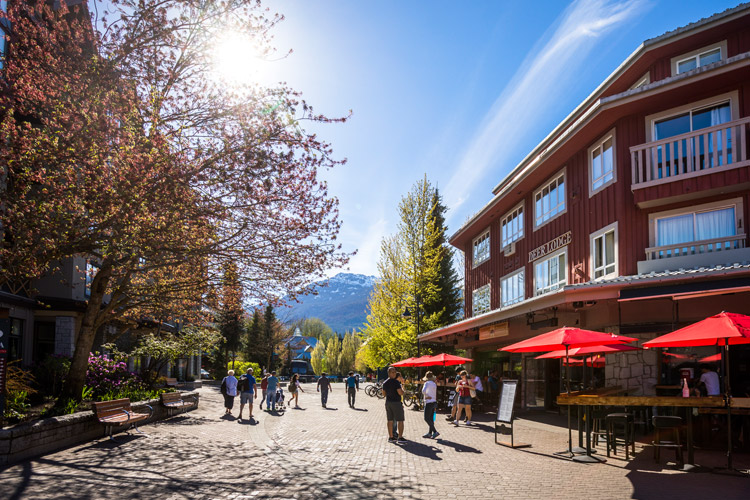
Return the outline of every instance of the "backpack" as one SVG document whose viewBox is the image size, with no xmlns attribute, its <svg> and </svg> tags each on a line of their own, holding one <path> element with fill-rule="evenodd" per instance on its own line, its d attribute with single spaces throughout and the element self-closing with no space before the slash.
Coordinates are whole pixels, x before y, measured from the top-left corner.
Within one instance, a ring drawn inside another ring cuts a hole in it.
<svg viewBox="0 0 750 500">
<path fill-rule="evenodd" d="M 239 379 L 238 386 L 238 392 L 249 392 L 250 388 L 249 379 L 244 375 Z"/>
<path fill-rule="evenodd" d="M 227 388 L 226 377 L 223 378 L 220 389 L 221 394 L 225 396 L 227 395 Z"/>
</svg>

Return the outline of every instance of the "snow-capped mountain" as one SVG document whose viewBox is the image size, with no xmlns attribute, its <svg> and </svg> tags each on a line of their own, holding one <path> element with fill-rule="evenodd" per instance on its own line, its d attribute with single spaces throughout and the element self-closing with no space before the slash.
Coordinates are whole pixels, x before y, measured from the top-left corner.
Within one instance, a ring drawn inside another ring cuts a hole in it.
<svg viewBox="0 0 750 500">
<path fill-rule="evenodd" d="M 330 326 L 334 331 L 342 334 L 346 331 L 362 328 L 366 320 L 368 301 L 376 281 L 376 277 L 349 273 L 340 273 L 335 276 L 321 283 L 327 283 L 327 286 L 317 287 L 317 295 L 307 295 L 299 298 L 299 303 L 289 302 L 292 307 L 286 311 L 279 309 L 279 316 L 290 321 L 298 319 L 317 317 Z"/>
</svg>

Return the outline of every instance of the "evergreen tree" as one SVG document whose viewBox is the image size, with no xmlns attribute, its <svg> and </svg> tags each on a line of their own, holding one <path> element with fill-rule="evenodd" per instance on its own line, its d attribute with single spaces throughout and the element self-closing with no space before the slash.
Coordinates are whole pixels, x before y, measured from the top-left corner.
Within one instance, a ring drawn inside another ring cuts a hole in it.
<svg viewBox="0 0 750 500">
<path fill-rule="evenodd" d="M 266 367 L 268 371 L 272 371 L 272 357 L 279 340 L 278 335 L 278 327 L 275 313 L 272 306 L 269 304 L 266 308 L 263 320 L 263 326 L 260 345 L 259 344 L 261 357 L 263 362 L 262 365 Z"/>
<path fill-rule="evenodd" d="M 260 313 L 258 309 L 254 309 L 252 318 L 247 327 L 245 336 L 244 349 L 245 360 L 261 364 L 265 362 L 260 351 L 260 347 L 262 342 L 263 331 L 263 321 Z"/>
<path fill-rule="evenodd" d="M 447 209 L 443 203 L 438 189 L 436 187 L 433 192 L 431 217 L 438 234 L 433 243 L 439 256 L 438 273 L 436 284 L 439 291 L 437 300 L 431 303 L 425 303 L 424 312 L 426 316 L 439 314 L 438 327 L 452 323 L 459 319 L 461 311 L 461 293 L 459 276 L 454 266 L 454 257 L 455 253 L 452 247 L 448 244 L 446 236 L 447 229 L 444 215 Z"/>
<path fill-rule="evenodd" d="M 238 278 L 237 270 L 235 265 L 230 263 L 226 267 L 224 271 L 223 282 L 223 291 L 220 310 L 218 320 L 219 331 L 224 339 L 224 361 L 229 360 L 231 352 L 233 361 L 240 344 L 244 331 L 244 311 L 242 307 L 242 288 Z"/>
</svg>

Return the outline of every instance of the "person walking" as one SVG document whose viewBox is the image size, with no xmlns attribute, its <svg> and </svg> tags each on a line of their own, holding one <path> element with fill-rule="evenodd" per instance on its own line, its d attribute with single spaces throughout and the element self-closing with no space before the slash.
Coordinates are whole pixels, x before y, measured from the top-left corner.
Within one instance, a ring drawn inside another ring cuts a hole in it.
<svg viewBox="0 0 750 500">
<path fill-rule="evenodd" d="M 445 419 L 450 422 L 455 421 L 458 407 L 459 395 L 457 389 L 453 397 L 451 414 Z M 454 380 L 455 383 L 457 383 L 462 379 L 460 374 L 463 370 L 463 367 L 456 367 L 456 374 Z"/>
<path fill-rule="evenodd" d="M 320 377 L 317 383 L 317 390 L 321 395 L 321 399 L 322 407 L 326 408 L 329 390 L 332 391 L 332 389 L 330 381 L 327 377 L 325 372 L 322 372 Z"/>
<path fill-rule="evenodd" d="M 294 408 L 299 408 L 298 401 L 299 391 L 305 392 L 301 388 L 299 380 L 299 374 L 295 373 L 292 377 L 288 387 L 291 394 L 291 400 L 294 400 L 295 404 Z"/>
<path fill-rule="evenodd" d="M 263 407 L 263 403 L 266 402 L 267 397 L 268 375 L 269 374 L 264 374 L 261 383 L 261 388 L 262 394 L 261 401 L 259 407 L 262 411 Z M 268 407 L 268 405 L 265 406 Z"/>
<path fill-rule="evenodd" d="M 395 367 L 388 367 L 388 378 L 383 385 L 383 390 L 385 394 L 385 404 L 387 420 L 387 425 L 389 437 L 387 441 L 402 444 L 406 441 L 403 437 L 404 423 L 404 413 L 402 401 L 402 397 L 404 393 L 401 382 L 397 378 L 397 372 Z M 398 428 L 398 437 L 394 437 L 394 421 Z"/>
<path fill-rule="evenodd" d="M 428 426 L 428 433 L 423 436 L 425 438 L 430 438 L 435 439 L 440 435 L 437 431 L 434 424 L 437 406 L 437 385 L 434 379 L 434 374 L 429 370 L 425 375 L 422 390 L 424 405 L 424 419 Z"/>
<path fill-rule="evenodd" d="M 354 408 L 355 404 L 356 392 L 359 391 L 359 379 L 355 376 L 353 371 L 350 371 L 347 378 L 345 382 L 346 383 L 347 391 L 348 401 L 350 408 Z"/>
<path fill-rule="evenodd" d="M 279 380 L 276 376 L 276 372 L 272 371 L 270 375 L 267 379 L 267 392 L 266 411 L 276 411 L 276 392 Z"/>
<path fill-rule="evenodd" d="M 253 419 L 253 397 L 257 398 L 257 382 L 253 375 L 253 368 L 248 368 L 246 373 L 241 376 L 238 382 L 238 390 L 240 394 L 240 404 L 241 402 L 240 411 L 238 417 L 239 421 L 241 421 L 244 407 L 247 403 L 249 414 L 248 418 L 252 423 Z"/>
<path fill-rule="evenodd" d="M 229 370 L 226 377 L 223 378 L 220 389 L 221 393 L 224 397 L 225 407 L 225 415 L 231 415 L 231 411 L 233 407 L 234 399 L 237 394 L 237 390 L 238 380 L 234 376 L 234 370 Z"/>
<path fill-rule="evenodd" d="M 456 416 L 454 422 L 455 427 L 459 425 L 462 410 L 465 411 L 467 419 L 466 424 L 468 426 L 474 425 L 471 421 L 472 414 L 471 409 L 471 405 L 472 401 L 471 392 L 475 387 L 469 378 L 468 374 L 465 370 L 460 373 L 461 380 L 456 385 L 456 390 L 459 394 L 459 398 Z"/>
</svg>

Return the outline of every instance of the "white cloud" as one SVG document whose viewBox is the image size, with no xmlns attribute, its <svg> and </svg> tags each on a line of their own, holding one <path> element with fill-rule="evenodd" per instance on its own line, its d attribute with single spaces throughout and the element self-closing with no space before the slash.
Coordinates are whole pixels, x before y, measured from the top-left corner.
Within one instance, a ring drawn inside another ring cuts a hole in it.
<svg viewBox="0 0 750 500">
<path fill-rule="evenodd" d="M 357 241 L 357 253 L 350 261 L 348 266 L 349 272 L 368 275 L 377 275 L 377 270 L 376 266 L 379 259 L 380 248 L 382 239 L 388 234 L 389 226 L 388 221 L 382 216 L 375 220 L 362 231 L 356 232 L 352 230 L 349 236 L 353 241 Z"/>
<path fill-rule="evenodd" d="M 648 7 L 646 0 L 613 1 L 609 0 L 575 0 L 560 16 L 549 34 L 545 35 L 531 51 L 508 85 L 503 90 L 479 125 L 474 136 L 459 159 L 458 166 L 444 191 L 444 198 L 452 216 L 458 213 L 458 209 L 477 188 L 490 169 L 501 167 L 503 176 L 515 165 L 507 165 L 509 157 L 518 157 L 517 145 L 532 128 L 535 122 L 558 98 L 566 82 L 575 82 L 576 72 L 582 69 L 587 62 L 587 56 L 596 46 L 595 42 L 616 27 L 644 12 Z"/>
</svg>

